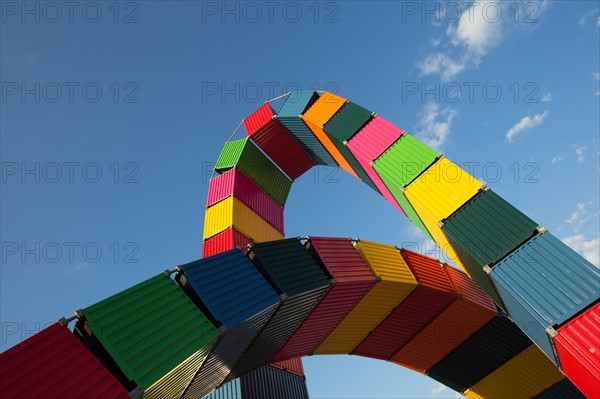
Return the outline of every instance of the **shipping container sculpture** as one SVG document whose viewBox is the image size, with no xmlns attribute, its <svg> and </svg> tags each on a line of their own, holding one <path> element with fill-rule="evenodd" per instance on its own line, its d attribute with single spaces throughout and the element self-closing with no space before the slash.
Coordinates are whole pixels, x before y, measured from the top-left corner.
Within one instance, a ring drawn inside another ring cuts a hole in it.
<svg viewBox="0 0 600 399">
<path fill-rule="evenodd" d="M 0 397 L 5 398 L 129 398 L 279 398 L 302 399 L 308 397 L 300 356 L 317 354 L 354 354 L 390 361 L 424 374 L 471 398 L 519 397 L 552 398 L 600 398 L 600 277 L 598 269 L 543 228 L 452 162 L 374 112 L 334 94 L 304 91 L 287 94 L 278 114 L 269 100 L 242 122 L 249 137 L 227 142 L 215 166 L 216 176 L 210 181 L 204 229 L 203 259 L 176 267 L 80 311 L 0 354 Z M 338 166 L 374 189 L 442 248 L 459 268 L 395 246 L 354 239 L 321 237 L 284 238 L 283 210 L 293 181 L 315 165 Z M 67 327 L 75 318 L 74 333 Z"/>
</svg>

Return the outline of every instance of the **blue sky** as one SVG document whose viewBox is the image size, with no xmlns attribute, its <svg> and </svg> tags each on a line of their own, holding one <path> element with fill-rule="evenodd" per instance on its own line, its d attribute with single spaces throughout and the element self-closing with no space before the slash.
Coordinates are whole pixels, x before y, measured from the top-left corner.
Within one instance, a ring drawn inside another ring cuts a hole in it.
<svg viewBox="0 0 600 399">
<path fill-rule="evenodd" d="M 295 89 L 329 89 L 372 110 L 434 146 L 538 222 L 598 265 L 599 227 L 599 3 L 591 1 L 480 2 L 473 6 L 459 2 L 304 2 L 196 3 L 189 1 L 83 2 L 68 6 L 52 3 L 2 1 L 1 13 L 1 220 L 2 262 L 0 271 L 1 351 L 10 347 L 49 323 L 171 267 L 200 257 L 204 206 L 210 170 L 223 145 L 240 120 L 270 98 Z M 286 209 L 287 235 L 349 236 L 406 246 L 443 258 L 426 238 L 381 198 L 341 171 L 321 168 L 310 171 L 295 184 Z M 453 393 L 415 373 L 390 364 L 351 356 L 309 357 L 305 362 L 311 397 L 453 397 Z"/>
</svg>

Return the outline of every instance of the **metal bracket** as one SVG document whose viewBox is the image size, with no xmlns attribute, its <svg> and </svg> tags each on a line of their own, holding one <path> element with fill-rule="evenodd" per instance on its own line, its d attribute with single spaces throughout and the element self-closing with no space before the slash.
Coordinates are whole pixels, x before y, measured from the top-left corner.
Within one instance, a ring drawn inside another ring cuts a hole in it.
<svg viewBox="0 0 600 399">
<path fill-rule="evenodd" d="M 74 315 L 68 318 L 63 317 L 58 320 L 57 322 L 62 326 L 66 326 L 72 321 L 76 319 L 77 319 L 77 315 L 75 313 Z"/>
<path fill-rule="evenodd" d="M 481 189 L 482 192 L 485 192 L 490 190 L 490 187 L 486 185 L 483 185 Z"/>
<path fill-rule="evenodd" d="M 144 392 L 143 388 L 139 386 L 138 386 L 133 390 L 129 393 L 129 395 L 130 399 L 141 399 L 142 396 Z"/>
<path fill-rule="evenodd" d="M 541 234 L 547 233 L 549 231 L 546 228 L 540 225 L 536 227 L 536 231 L 540 233 Z"/>
<path fill-rule="evenodd" d="M 485 265 L 484 267 L 483 265 L 483 269 L 488 275 L 491 274 L 492 270 L 492 269 L 489 265 Z"/>
<path fill-rule="evenodd" d="M 552 338 L 556 337 L 558 334 L 558 332 L 552 327 L 547 327 L 546 330 L 547 334 Z"/>
<path fill-rule="evenodd" d="M 437 223 L 438 227 L 442 228 L 444 225 L 444 221 L 438 221 Z"/>
<path fill-rule="evenodd" d="M 74 312 L 74 316 L 78 319 L 81 320 L 85 318 L 85 313 L 83 309 L 79 309 Z"/>
</svg>

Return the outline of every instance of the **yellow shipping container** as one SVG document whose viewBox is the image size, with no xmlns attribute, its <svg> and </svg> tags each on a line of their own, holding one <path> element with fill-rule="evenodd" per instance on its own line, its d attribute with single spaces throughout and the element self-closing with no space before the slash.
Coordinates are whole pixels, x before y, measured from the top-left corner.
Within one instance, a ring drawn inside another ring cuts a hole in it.
<svg viewBox="0 0 600 399">
<path fill-rule="evenodd" d="M 460 260 L 457 254 L 435 219 L 434 219 L 422 208 L 420 204 L 416 202 L 414 203 L 410 202 L 416 212 L 436 243 L 448 256 L 451 259 L 468 275 L 470 275 Z"/>
<path fill-rule="evenodd" d="M 445 158 L 441 158 L 433 164 L 416 179 L 407 186 L 404 193 L 414 207 L 418 206 L 423 211 L 430 215 L 436 223 L 445 219 L 475 195 L 482 186 L 482 184 L 472 176 L 455 164 Z"/>
<path fill-rule="evenodd" d="M 529 398 L 535 396 L 544 390 L 565 378 L 564 376 L 558 369 L 536 345 L 532 345 L 527 348 L 469 389 L 463 393 L 468 398 Z"/>
<path fill-rule="evenodd" d="M 381 279 L 373 287 L 316 350 L 314 354 L 349 354 L 417 287 L 417 281 L 411 270 L 395 247 L 361 240 L 356 245 L 359 252 L 370 267 L 372 272 Z"/>
<path fill-rule="evenodd" d="M 205 240 L 227 229 L 232 226 L 248 237 L 252 238 L 255 242 L 262 242 L 282 239 L 285 237 L 267 222 L 236 198 L 234 197 L 229 197 L 224 200 L 208 208 L 205 214 L 204 237 Z"/>
<path fill-rule="evenodd" d="M 342 168 L 357 178 L 359 177 L 347 161 L 328 136 L 322 129 L 325 124 L 345 103 L 346 99 L 325 91 L 319 98 L 301 117 L 316 137 L 339 165 Z"/>
</svg>

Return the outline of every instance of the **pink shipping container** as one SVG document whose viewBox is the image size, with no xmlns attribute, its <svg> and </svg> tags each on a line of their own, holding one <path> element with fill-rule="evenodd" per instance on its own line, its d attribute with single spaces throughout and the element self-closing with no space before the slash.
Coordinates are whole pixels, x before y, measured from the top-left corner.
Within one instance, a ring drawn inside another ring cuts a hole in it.
<svg viewBox="0 0 600 399">
<path fill-rule="evenodd" d="M 328 273 L 335 279 L 335 283 L 315 307 L 274 358 L 275 361 L 313 354 L 316 349 L 329 335 L 345 317 L 361 300 L 369 291 L 376 281 L 375 277 L 352 243 L 350 239 L 336 238 L 311 237 L 307 245 L 308 249 L 315 258 L 320 258 Z"/>
<path fill-rule="evenodd" d="M 371 163 L 393 144 L 404 132 L 380 116 L 377 116 L 372 119 L 356 134 L 351 138 L 347 144 L 348 148 L 382 194 L 384 198 L 405 215 L 406 215 L 382 180 L 373 168 Z"/>
<path fill-rule="evenodd" d="M 589 398 L 600 398 L 600 303 L 596 302 L 594 306 L 580 314 L 557 330 L 558 335 L 554 338 L 555 347 L 564 373 L 577 387 L 583 393 Z"/>
<path fill-rule="evenodd" d="M 276 118 L 274 112 L 269 103 L 266 103 L 243 121 L 247 132 L 251 139 L 285 174 L 292 179 L 296 179 L 316 164 L 285 128 Z"/>
<path fill-rule="evenodd" d="M 130 399 L 127 391 L 105 367 L 66 326 L 55 323 L 31 337 L 4 352 L 0 356 L 0 397 L 4 398 L 53 399 L 76 398 L 120 399 Z"/>
<path fill-rule="evenodd" d="M 207 200 L 207 208 L 233 195 L 236 198 L 246 205 L 274 227 L 280 232 L 284 233 L 284 211 L 282 207 L 241 172 L 239 169 L 234 168 L 212 179 L 209 184 L 209 188 Z"/>
<path fill-rule="evenodd" d="M 305 375 L 303 366 L 301 358 L 294 358 L 289 360 L 274 362 L 269 365 L 283 370 L 287 372 L 295 374 L 302 377 Z"/>
<path fill-rule="evenodd" d="M 243 247 L 250 243 L 254 243 L 254 240 L 246 236 L 242 233 L 232 227 L 204 241 L 202 249 L 202 257 L 204 258 L 218 254 L 240 246 Z"/>
<path fill-rule="evenodd" d="M 454 286 L 438 261 L 410 251 L 402 250 L 402 255 L 419 283 L 417 288 L 362 342 L 354 349 L 353 354 L 386 360 L 390 360 L 398 351 L 421 331 L 437 316 L 457 299 L 458 295 Z"/>
</svg>

